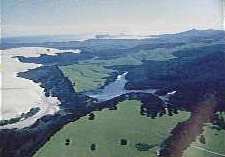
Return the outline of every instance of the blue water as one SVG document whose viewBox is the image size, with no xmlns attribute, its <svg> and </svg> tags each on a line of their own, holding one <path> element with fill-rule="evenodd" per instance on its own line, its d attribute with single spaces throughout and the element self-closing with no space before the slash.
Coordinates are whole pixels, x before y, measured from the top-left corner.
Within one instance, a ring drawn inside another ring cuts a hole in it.
<svg viewBox="0 0 225 157">
<path fill-rule="evenodd" d="M 127 90 L 124 88 L 126 83 L 127 83 L 126 76 L 128 72 L 126 72 L 122 74 L 117 76 L 117 79 L 113 82 L 109 84 L 102 89 L 96 90 L 98 91 L 86 92 L 85 94 L 93 98 L 99 99 L 97 100 L 99 101 L 104 101 L 109 100 L 113 98 L 127 93 L 136 92 L 154 93 L 156 91 L 155 89 L 141 90 Z"/>
</svg>

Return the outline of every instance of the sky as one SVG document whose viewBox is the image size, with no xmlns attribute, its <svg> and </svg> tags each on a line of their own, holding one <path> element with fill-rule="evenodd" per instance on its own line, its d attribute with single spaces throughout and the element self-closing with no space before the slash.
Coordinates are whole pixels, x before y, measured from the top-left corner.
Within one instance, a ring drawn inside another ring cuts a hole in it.
<svg viewBox="0 0 225 157">
<path fill-rule="evenodd" d="M 223 6 L 222 4 L 225 0 L 1 0 L 1 31 L 3 37 L 18 36 L 54 35 L 69 35 L 74 34 L 97 33 L 99 32 L 104 33 L 108 32 L 113 34 L 124 33 L 134 35 L 144 35 L 159 34 L 179 32 L 195 28 L 196 29 L 223 29 Z"/>
</svg>

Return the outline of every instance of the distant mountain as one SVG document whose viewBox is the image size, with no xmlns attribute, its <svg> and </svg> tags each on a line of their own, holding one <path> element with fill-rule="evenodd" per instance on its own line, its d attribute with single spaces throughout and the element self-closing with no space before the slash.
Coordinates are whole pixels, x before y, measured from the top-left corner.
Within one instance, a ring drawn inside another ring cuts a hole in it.
<svg viewBox="0 0 225 157">
<path fill-rule="evenodd" d="M 95 38 L 95 35 L 91 34 L 82 34 L 78 35 L 48 35 L 32 36 L 28 36 L 12 37 L 2 38 L 2 42 L 5 43 L 37 43 L 54 42 L 62 42 L 77 41 L 81 41 L 86 40 L 91 38 Z"/>
<path fill-rule="evenodd" d="M 225 42 L 225 32 L 221 30 L 198 30 L 194 29 L 191 30 L 175 34 L 154 35 L 148 36 L 136 36 L 124 34 L 111 35 L 107 33 L 103 34 L 102 33 L 97 35 L 93 33 L 94 34 L 71 35 L 46 36 L 15 37 L 7 38 L 3 38 L 1 44 L 1 49 L 11 48 L 16 47 L 30 47 L 36 46 L 40 47 L 65 48 L 78 48 L 85 47 L 91 48 L 97 50 L 116 48 L 120 49 L 129 48 L 137 46 L 157 43 L 179 43 L 183 42 L 184 43 L 207 42 L 209 43 L 215 40 L 218 42 Z"/>
<path fill-rule="evenodd" d="M 225 36 L 225 32 L 222 30 L 212 30 L 214 29 L 202 30 L 193 29 L 191 30 L 175 34 L 163 34 L 165 35 L 153 36 L 155 37 L 159 37 L 161 41 L 162 40 L 169 40 L 170 42 L 179 40 L 180 42 L 184 41 L 185 42 L 199 40 L 204 40 L 205 37 L 208 40 L 218 40 L 223 39 L 224 41 Z"/>
<path fill-rule="evenodd" d="M 191 30 L 179 33 L 173 34 L 153 35 L 144 35 L 146 36 L 140 35 L 133 35 L 121 33 L 117 34 L 103 33 L 91 33 L 72 35 L 46 35 L 34 36 L 30 36 L 12 37 L 2 38 L 2 43 L 36 43 L 55 42 L 61 42 L 78 41 L 82 41 L 90 39 L 138 39 L 159 38 L 164 39 L 171 38 L 184 39 L 198 37 L 205 37 L 219 35 L 221 38 L 221 30 L 210 30 L 212 29 L 206 30 L 199 30 L 193 29 Z"/>
</svg>

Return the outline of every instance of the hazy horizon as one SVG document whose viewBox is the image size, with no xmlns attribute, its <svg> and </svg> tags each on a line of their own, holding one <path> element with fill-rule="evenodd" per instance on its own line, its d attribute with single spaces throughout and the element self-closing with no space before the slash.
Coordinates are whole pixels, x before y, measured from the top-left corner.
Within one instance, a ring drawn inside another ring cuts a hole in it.
<svg viewBox="0 0 225 157">
<path fill-rule="evenodd" d="M 112 1 L 100 0 L 60 0 L 56 1 L 50 0 L 28 0 L 30 1 L 22 0 L 15 1 L 13 0 L 2 0 L 2 16 L 1 20 L 2 26 L 2 37 L 39 36 L 77 35 L 105 33 L 116 34 L 123 33 L 131 35 L 153 35 L 182 32 L 193 29 L 205 30 L 208 29 L 224 29 L 224 13 L 223 9 L 224 5 L 224 0 L 201 0 L 197 1 L 191 0 L 187 1 L 181 0 L 158 0 L 157 3 L 152 0 L 144 0 L 140 1 L 136 0 L 116 0 Z"/>
</svg>

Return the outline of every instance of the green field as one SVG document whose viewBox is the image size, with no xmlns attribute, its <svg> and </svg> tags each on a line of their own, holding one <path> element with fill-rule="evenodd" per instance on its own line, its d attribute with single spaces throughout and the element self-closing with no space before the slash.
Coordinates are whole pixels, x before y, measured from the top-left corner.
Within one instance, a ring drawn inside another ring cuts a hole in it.
<svg viewBox="0 0 225 157">
<path fill-rule="evenodd" d="M 150 50 L 141 50 L 138 52 L 139 53 L 133 54 L 133 58 L 135 58 L 137 60 L 145 60 L 162 61 L 168 61 L 168 60 L 176 58 L 173 53 L 177 51 L 178 51 L 191 48 L 196 48 L 204 46 L 206 46 L 206 44 L 204 43 L 193 43 L 189 44 L 186 44 L 181 46 L 177 46 L 173 48 L 157 48 Z"/>
<path fill-rule="evenodd" d="M 212 124 L 208 124 L 204 126 L 204 130 L 203 134 L 196 139 L 196 141 L 192 143 L 190 147 L 184 152 L 184 157 L 218 157 L 225 156 L 225 130 L 222 129 L 220 130 L 213 128 L 212 129 Z M 204 137 L 204 143 L 200 142 L 202 141 L 200 140 L 201 136 Z"/>
<path fill-rule="evenodd" d="M 104 67 L 98 64 L 72 64 L 74 65 L 62 66 L 60 68 L 66 77 L 67 77 L 74 83 L 74 87 L 77 92 L 82 92 L 92 90 L 94 90 L 104 85 L 105 81 L 106 81 L 106 77 L 109 77 L 112 71 L 112 70 L 104 68 Z"/>
<path fill-rule="evenodd" d="M 187 120 L 190 116 L 190 113 L 181 111 L 178 115 L 170 116 L 164 116 L 159 118 L 153 119 L 140 115 L 140 102 L 135 100 L 131 100 L 127 101 L 124 101 L 118 104 L 118 110 L 110 110 L 106 109 L 102 111 L 98 111 L 94 112 L 95 117 L 94 120 L 89 120 L 88 116 L 84 117 L 77 121 L 70 123 L 52 137 L 35 155 L 35 157 L 61 157 L 65 156 L 72 157 L 155 157 L 160 144 L 164 140 L 170 135 L 170 131 L 180 122 Z M 121 139 L 126 144 L 121 146 Z M 67 143 L 69 139 L 69 144 Z"/>
<path fill-rule="evenodd" d="M 140 50 L 139 53 L 135 54 L 135 56 L 133 57 L 138 58 L 141 60 L 147 60 L 162 61 L 166 61 L 171 59 L 176 58 L 173 54 L 174 51 L 176 51 L 172 49 L 159 48 L 152 50 Z"/>
<path fill-rule="evenodd" d="M 106 66 L 124 65 L 138 65 L 142 64 L 142 63 L 139 58 L 135 58 L 134 56 L 130 55 L 129 55 L 125 57 L 121 57 L 113 59 L 105 60 L 93 59 L 82 61 L 79 63 L 86 64 L 100 64 Z"/>
</svg>

